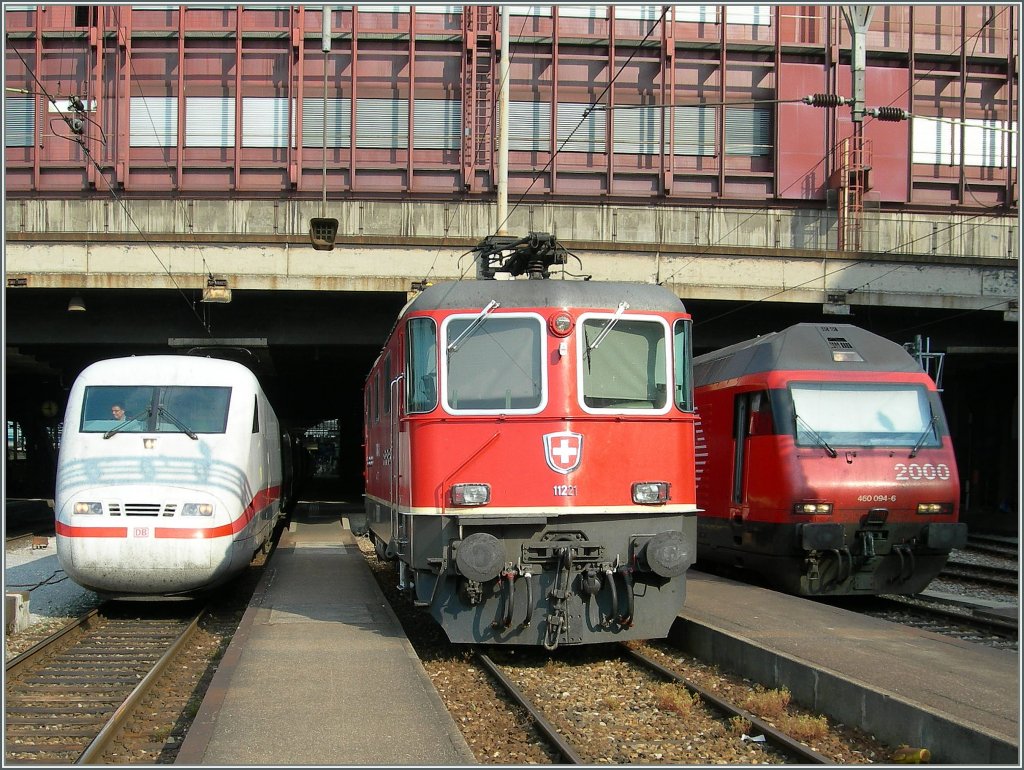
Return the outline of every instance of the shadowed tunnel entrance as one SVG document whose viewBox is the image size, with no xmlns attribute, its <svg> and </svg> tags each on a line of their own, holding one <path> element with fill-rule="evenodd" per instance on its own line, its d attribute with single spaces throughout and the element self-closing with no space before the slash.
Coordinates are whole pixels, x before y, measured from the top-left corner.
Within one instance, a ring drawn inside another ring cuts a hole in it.
<svg viewBox="0 0 1024 770">
<path fill-rule="evenodd" d="M 7 496 L 52 498 L 57 450 L 68 390 L 80 370 L 94 361 L 118 356 L 202 352 L 205 345 L 228 345 L 237 349 L 234 358 L 248 364 L 257 374 L 285 429 L 304 437 L 316 475 L 306 492 L 307 499 L 359 499 L 363 491 L 362 390 L 364 379 L 407 298 L 404 293 L 264 291 L 234 291 L 230 304 L 203 304 L 179 291 L 25 289 L 6 290 L 5 410 L 8 428 Z M 929 339 L 931 350 L 946 352 L 942 399 L 952 430 L 960 470 L 963 508 L 1016 517 L 1018 380 L 1017 326 L 996 313 L 925 310 L 910 308 L 854 307 L 854 316 L 822 316 L 820 305 L 683 300 L 694 319 L 694 353 L 702 353 L 800 322 L 854 323 L 899 343 L 912 342 L 918 333 Z M 79 297 L 86 310 L 69 311 L 71 296 Z"/>
</svg>

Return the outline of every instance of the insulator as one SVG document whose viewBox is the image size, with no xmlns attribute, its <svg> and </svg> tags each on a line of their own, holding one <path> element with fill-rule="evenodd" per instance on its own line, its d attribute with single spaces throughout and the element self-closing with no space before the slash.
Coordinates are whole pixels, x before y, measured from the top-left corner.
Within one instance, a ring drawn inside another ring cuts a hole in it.
<svg viewBox="0 0 1024 770">
<path fill-rule="evenodd" d="M 824 93 L 816 93 L 803 98 L 803 102 L 812 106 L 823 107 L 836 107 L 844 105 L 848 102 L 845 97 L 836 94 Z"/>
<path fill-rule="evenodd" d="M 81 99 L 77 95 L 72 95 L 69 99 L 69 104 L 72 110 L 79 112 L 85 112 L 85 106 Z"/>
<path fill-rule="evenodd" d="M 877 119 L 881 121 L 896 122 L 908 119 L 908 113 L 901 108 L 889 106 L 884 106 L 875 108 L 869 112 Z"/>
</svg>

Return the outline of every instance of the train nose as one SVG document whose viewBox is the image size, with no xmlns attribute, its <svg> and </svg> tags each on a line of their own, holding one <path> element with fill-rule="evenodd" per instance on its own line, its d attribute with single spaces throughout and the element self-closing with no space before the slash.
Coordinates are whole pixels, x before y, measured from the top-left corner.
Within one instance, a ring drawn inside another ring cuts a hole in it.
<svg viewBox="0 0 1024 770">
<path fill-rule="evenodd" d="M 694 563 L 695 556 L 692 544 L 688 544 L 680 531 L 673 530 L 655 534 L 642 548 L 638 554 L 638 564 L 640 568 L 666 578 L 680 576 Z"/>
</svg>

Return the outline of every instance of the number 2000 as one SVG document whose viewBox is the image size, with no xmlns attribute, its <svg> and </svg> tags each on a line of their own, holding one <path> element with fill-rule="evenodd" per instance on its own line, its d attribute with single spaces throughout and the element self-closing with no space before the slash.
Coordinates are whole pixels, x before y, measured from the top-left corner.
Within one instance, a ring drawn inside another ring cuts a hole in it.
<svg viewBox="0 0 1024 770">
<path fill-rule="evenodd" d="M 896 481 L 947 480 L 952 476 L 949 466 L 944 463 L 935 464 L 927 463 L 922 464 L 912 463 L 898 463 L 894 466 Z"/>
</svg>

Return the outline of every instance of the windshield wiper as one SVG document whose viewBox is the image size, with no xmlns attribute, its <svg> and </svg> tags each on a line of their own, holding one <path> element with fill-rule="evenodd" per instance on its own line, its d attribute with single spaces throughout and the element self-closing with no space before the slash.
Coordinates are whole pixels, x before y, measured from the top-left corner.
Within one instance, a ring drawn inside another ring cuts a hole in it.
<svg viewBox="0 0 1024 770">
<path fill-rule="evenodd" d="M 162 405 L 158 407 L 158 415 L 162 415 L 165 417 L 189 437 L 190 439 L 197 440 L 198 438 L 197 434 L 190 429 L 186 424 L 172 414 Z"/>
<path fill-rule="evenodd" d="M 592 343 L 589 343 L 586 349 L 587 354 L 598 347 L 603 340 L 616 324 L 625 310 L 629 308 L 629 304 L 624 301 L 619 303 L 617 309 L 614 314 Z"/>
<path fill-rule="evenodd" d="M 795 419 L 803 424 L 816 440 L 825 450 L 829 456 L 834 458 L 837 457 L 837 453 L 835 449 L 831 447 L 825 439 L 798 414 L 794 413 Z"/>
<path fill-rule="evenodd" d="M 103 434 L 102 438 L 107 439 L 124 429 L 130 424 L 142 418 L 147 417 L 151 414 L 151 407 L 146 407 L 146 408 Z"/>
<path fill-rule="evenodd" d="M 909 456 L 910 458 L 914 458 L 917 454 L 927 437 L 933 430 L 938 420 L 938 415 L 933 415 L 931 419 L 912 449 Z"/>
<path fill-rule="evenodd" d="M 497 301 L 491 300 L 461 334 L 447 346 L 447 351 L 452 352 L 457 351 L 460 344 L 474 332 L 483 322 L 490 313 L 500 306 Z"/>
</svg>

